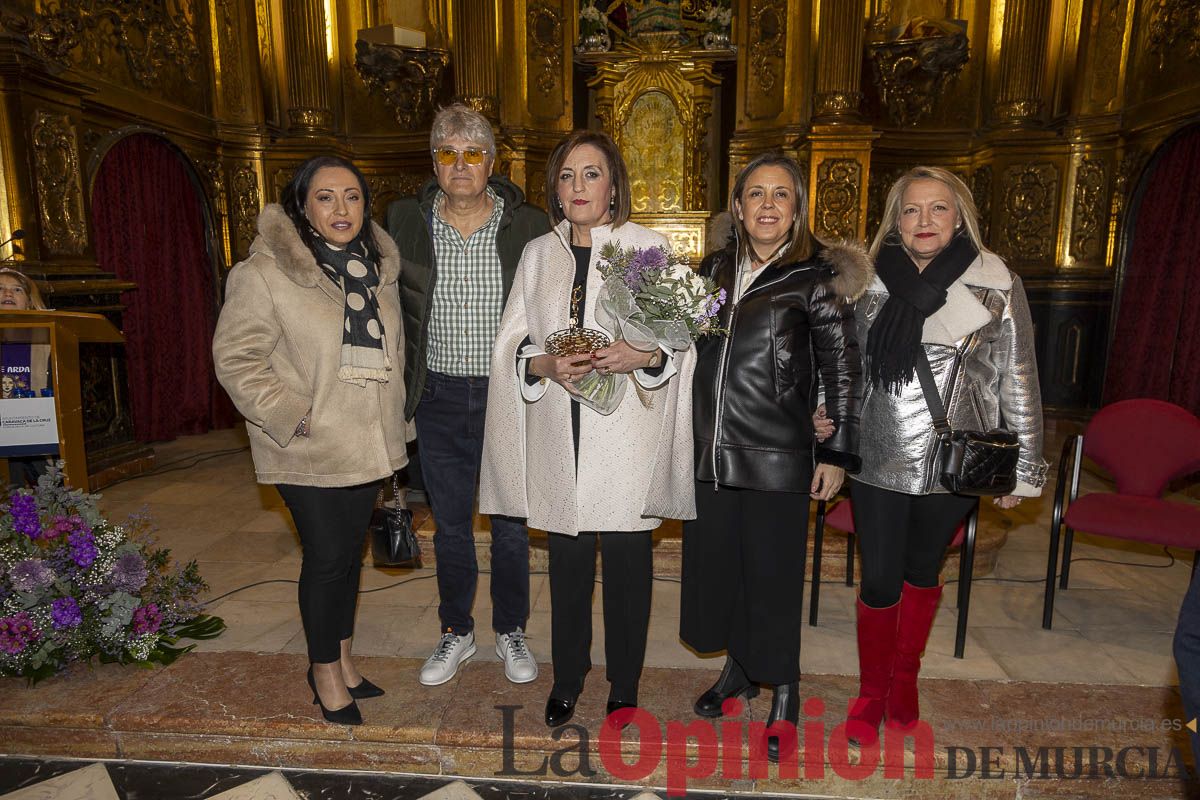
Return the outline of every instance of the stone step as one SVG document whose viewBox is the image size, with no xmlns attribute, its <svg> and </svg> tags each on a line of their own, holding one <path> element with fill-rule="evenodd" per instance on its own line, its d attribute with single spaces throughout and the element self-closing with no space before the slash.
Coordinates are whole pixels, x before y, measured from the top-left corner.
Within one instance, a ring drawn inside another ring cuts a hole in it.
<svg viewBox="0 0 1200 800">
<path fill-rule="evenodd" d="M 993 572 L 1000 550 L 1007 540 L 1007 519 L 987 512 L 991 509 L 985 508 L 977 530 L 975 556 L 974 577 L 982 577 Z M 682 524 L 676 520 L 667 520 L 653 534 L 654 575 L 661 577 L 680 577 L 682 560 Z M 839 581 L 845 579 L 846 569 L 847 538 L 844 532 L 826 526 L 824 537 L 821 571 L 822 581 Z M 428 506 L 414 503 L 412 507 L 419 540 L 421 544 L 423 566 L 435 565 L 433 538 L 436 527 Z M 474 521 L 477 557 L 481 570 L 490 569 L 490 522 L 487 516 L 476 514 Z M 545 532 L 531 528 L 530 568 L 537 573 L 549 569 Z M 955 548 L 948 553 L 941 573 L 944 580 L 957 579 L 959 559 Z M 812 522 L 811 517 L 809 523 L 808 556 L 806 560 L 805 579 L 811 580 L 813 543 L 811 534 Z M 862 576 L 857 554 L 854 560 L 855 582 Z"/>
<path fill-rule="evenodd" d="M 416 682 L 420 659 L 361 657 L 358 664 L 387 694 L 360 703 L 365 724 L 354 728 L 324 723 L 305 684 L 306 655 L 194 651 L 167 668 L 143 670 L 112 664 L 81 666 L 29 688 L 22 679 L 0 679 L 0 741 L 8 755 L 220 764 L 462 776 L 474 783 L 502 780 L 555 782 L 538 797 L 601 796 L 605 792 L 567 783 L 636 785 L 661 792 L 665 788 L 741 793 L 856 798 L 1012 798 L 1120 797 L 1130 800 L 1189 797 L 1178 776 L 1186 761 L 1188 730 L 1170 730 L 1159 722 L 1185 717 L 1175 688 L 921 678 L 922 742 L 899 743 L 879 765 L 877 754 L 859 770 L 857 749 L 848 762 L 843 725 L 847 700 L 858 690 L 855 676 L 805 674 L 801 684 L 801 747 L 797 777 L 786 777 L 774 766 L 747 764 L 751 724 L 762 725 L 771 702 L 769 690 L 749 702 L 742 714 L 712 722 L 696 718 L 691 705 L 699 689 L 710 684 L 717 669 L 644 669 L 639 698 L 643 711 L 623 733 L 603 722 L 607 688 L 602 669 L 592 670 L 570 726 L 550 731 L 541 718 L 553 679 L 547 663 L 536 682 L 509 684 L 497 662 L 477 657 L 442 687 L 425 687 Z M 914 750 L 929 774 L 914 775 Z"/>
</svg>

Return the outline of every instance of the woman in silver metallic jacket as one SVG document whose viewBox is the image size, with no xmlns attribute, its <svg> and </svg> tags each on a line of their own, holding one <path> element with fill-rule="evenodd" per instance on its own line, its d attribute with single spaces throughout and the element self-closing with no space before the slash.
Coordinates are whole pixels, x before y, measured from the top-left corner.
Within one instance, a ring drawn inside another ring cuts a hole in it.
<svg viewBox="0 0 1200 800">
<path fill-rule="evenodd" d="M 938 483 L 932 420 L 915 368 L 922 354 L 927 358 L 953 429 L 989 430 L 1002 424 L 1017 435 L 1020 445 L 1017 486 L 1012 495 L 994 498 L 999 508 L 1014 508 L 1023 498 L 1040 495 L 1047 465 L 1042 456 L 1042 414 L 1030 314 L 1020 279 L 981 243 L 975 205 L 962 180 L 941 168 L 917 167 L 899 178 L 888 194 L 883 219 L 869 251 L 876 261 L 876 280 L 855 306 L 858 337 L 864 348 L 866 384 L 860 427 L 861 470 L 851 484 L 855 526 L 861 546 L 862 582 L 857 604 L 860 692 L 850 706 L 848 735 L 861 745 L 877 741 L 880 722 L 901 730 L 911 729 L 919 718 L 916 678 L 942 589 L 939 580 L 939 565 L 956 529 L 977 499 L 948 493 Z"/>
</svg>

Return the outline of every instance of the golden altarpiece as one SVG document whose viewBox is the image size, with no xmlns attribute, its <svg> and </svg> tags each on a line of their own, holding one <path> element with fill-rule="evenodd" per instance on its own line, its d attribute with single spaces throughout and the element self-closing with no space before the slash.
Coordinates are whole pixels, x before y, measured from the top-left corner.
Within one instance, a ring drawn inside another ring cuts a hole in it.
<svg viewBox="0 0 1200 800">
<path fill-rule="evenodd" d="M 0 10 L 0 241 L 24 228 L 20 266 L 39 279 L 56 307 L 100 310 L 119 322 L 124 284 L 97 266 L 90 227 L 93 179 L 110 146 L 134 132 L 166 138 L 186 162 L 203 199 L 217 276 L 247 252 L 259 207 L 274 199 L 296 164 L 313 153 L 335 151 L 356 160 L 370 179 L 378 210 L 429 179 L 428 124 L 435 105 L 458 97 L 493 119 L 499 144 L 498 168 L 543 205 L 547 152 L 572 127 L 595 126 L 612 132 L 630 160 L 637 218 L 661 228 L 680 247 L 699 253 L 709 217 L 723 206 L 731 175 L 758 151 L 779 147 L 799 159 L 808 173 L 810 221 L 821 236 L 864 238 L 875 231 L 886 189 L 897 174 L 918 162 L 944 166 L 964 177 L 975 193 L 988 243 L 1024 276 L 1036 320 L 1043 392 L 1049 408 L 1082 409 L 1098 404 L 1111 313 L 1136 182 L 1157 146 L 1200 115 L 1200 14 L 1189 0 L 412 0 L 7 0 Z M 120 355 L 98 354 L 89 371 L 90 442 L 116 462 L 133 452 L 121 396 Z"/>
</svg>

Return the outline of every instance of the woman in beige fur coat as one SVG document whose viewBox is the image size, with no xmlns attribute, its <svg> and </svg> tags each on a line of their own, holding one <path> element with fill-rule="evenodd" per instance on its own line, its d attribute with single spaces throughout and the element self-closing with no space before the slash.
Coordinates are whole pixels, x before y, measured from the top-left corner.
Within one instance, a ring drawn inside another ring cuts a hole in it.
<svg viewBox="0 0 1200 800">
<path fill-rule="evenodd" d="M 298 596 L 311 664 L 307 678 L 327 720 L 350 725 L 363 722 L 355 700 L 384 693 L 359 673 L 350 657 L 364 537 L 382 479 L 407 463 L 404 419 L 403 338 L 397 280 L 401 263 L 393 240 L 370 220 L 370 197 L 365 178 L 344 159 L 322 156 L 303 163 L 281 194 L 282 204 L 264 207 L 250 256 L 231 271 L 213 345 L 215 373 L 246 420 L 258 482 L 275 485 L 291 513 L 304 548 Z"/>
<path fill-rule="evenodd" d="M 635 706 L 646 644 L 652 580 L 651 532 L 665 518 L 694 517 L 690 387 L 695 352 L 638 351 L 622 340 L 588 355 L 555 357 L 544 353 L 546 336 L 569 326 L 572 315 L 583 328 L 596 328 L 594 306 L 603 281 L 596 268 L 601 247 L 608 242 L 643 248 L 669 245 L 661 235 L 627 221 L 631 204 L 625 164 L 612 140 L 602 133 L 577 131 L 557 146 L 549 159 L 547 195 L 555 230 L 532 241 L 523 253 L 493 352 L 480 492 L 480 512 L 528 518 L 528 525 L 549 531 L 554 681 L 544 720 L 552 728 L 570 720 L 590 665 L 591 605 L 597 541 L 603 558 L 606 671 L 610 685 L 608 712 Z M 573 382 L 594 369 L 633 383 L 614 412 L 605 416 L 572 400 Z"/>
</svg>

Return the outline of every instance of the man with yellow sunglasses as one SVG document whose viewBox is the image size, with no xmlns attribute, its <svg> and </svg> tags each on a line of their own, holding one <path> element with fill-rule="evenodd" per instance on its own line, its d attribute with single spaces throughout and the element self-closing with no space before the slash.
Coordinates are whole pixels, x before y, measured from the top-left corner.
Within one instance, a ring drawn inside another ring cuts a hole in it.
<svg viewBox="0 0 1200 800">
<path fill-rule="evenodd" d="M 476 653 L 472 610 L 478 575 L 473 526 L 476 488 L 482 450 L 491 350 L 520 256 L 527 242 L 551 230 L 545 212 L 526 203 L 522 191 L 507 179 L 492 174 L 496 147 L 490 123 L 481 114 L 459 103 L 440 110 L 433 121 L 430 142 L 435 177 L 414 196 L 390 204 L 387 228 L 399 247 L 402 263 L 400 284 L 406 340 L 406 419 L 415 419 L 421 470 L 437 529 L 434 540 L 439 596 L 440 640 L 420 671 L 420 682 L 432 686 L 451 681 L 461 663 Z M 497 651 L 510 681 L 523 684 L 537 678 L 537 664 L 525 643 L 524 630 L 529 612 L 529 573 L 528 534 L 523 520 L 494 516 L 491 520 L 491 577 L 492 619 Z"/>
</svg>

